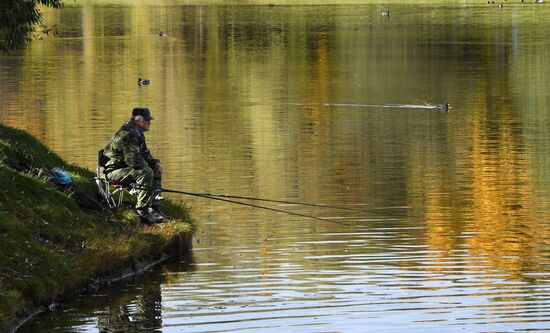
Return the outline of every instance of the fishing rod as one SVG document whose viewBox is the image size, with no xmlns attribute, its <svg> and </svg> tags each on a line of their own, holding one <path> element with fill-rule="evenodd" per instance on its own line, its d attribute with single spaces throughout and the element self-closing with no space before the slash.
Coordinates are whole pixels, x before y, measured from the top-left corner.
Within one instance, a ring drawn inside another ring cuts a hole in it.
<svg viewBox="0 0 550 333">
<path fill-rule="evenodd" d="M 299 202 L 295 201 L 274 199 L 253 197 L 233 195 L 207 193 L 187 192 L 186 194 L 192 193 L 198 195 L 203 195 L 211 197 L 215 197 L 233 199 L 240 199 L 254 201 L 259 201 L 277 203 L 297 205 L 307 206 L 314 207 L 327 208 L 352 211 L 374 213 L 384 215 L 399 216 L 403 216 L 396 214 L 373 209 L 365 209 L 322 204 L 314 203 Z M 162 191 L 169 192 L 162 189 L 158 189 Z"/>
<path fill-rule="evenodd" d="M 133 183 L 129 184 L 124 184 L 136 189 L 137 187 L 158 192 L 176 193 L 197 196 L 204 196 L 231 199 L 240 199 L 254 201 L 258 201 L 306 206 L 314 207 L 327 208 L 351 211 L 371 213 L 393 216 L 404 217 L 404 215 L 373 209 L 365 209 L 348 207 L 332 205 L 313 203 L 302 202 L 276 199 L 254 197 L 235 195 L 221 194 L 217 194 L 206 192 L 199 192 L 183 191 L 139 185 Z"/>
<path fill-rule="evenodd" d="M 304 217 L 318 220 L 323 221 L 334 223 L 345 226 L 351 226 L 341 222 L 326 218 L 319 217 L 311 215 L 293 212 L 285 210 L 253 204 L 240 201 L 233 200 L 217 197 L 199 194 L 191 193 L 182 193 L 182 191 L 176 191 L 178 192 L 170 191 L 164 191 L 166 192 L 186 194 L 188 195 L 215 200 L 247 206 L 262 209 L 268 210 L 276 212 L 284 213 L 296 216 Z"/>
<path fill-rule="evenodd" d="M 286 200 L 282 200 L 232 195 L 208 193 L 204 193 L 169 189 L 135 184 L 136 183 L 122 183 L 122 185 L 135 189 L 139 188 L 152 191 L 161 192 L 181 194 L 204 198 L 231 203 L 233 203 L 256 208 L 286 213 L 292 215 L 310 218 L 339 224 L 348 226 L 350 225 L 326 218 L 321 218 L 316 216 L 288 211 L 244 202 L 230 199 L 240 199 L 254 201 L 259 201 L 277 203 L 300 205 L 306 206 L 326 208 L 336 209 L 352 211 L 373 213 L 381 215 L 403 217 L 403 215 L 377 210 L 362 209 L 332 205 L 328 205 L 322 204 L 301 202 Z"/>
<path fill-rule="evenodd" d="M 277 212 L 284 213 L 296 216 L 304 217 L 337 224 L 345 226 L 349 226 L 351 225 L 334 220 L 301 213 L 298 213 L 280 209 L 259 205 L 235 200 L 231 200 L 227 198 L 218 197 L 204 193 L 199 193 L 186 191 L 176 190 L 146 186 L 132 183 L 127 185 L 132 188 L 137 189 L 153 190 L 154 191 L 170 193 L 182 194 L 214 200 L 231 203 L 272 211 Z"/>
</svg>

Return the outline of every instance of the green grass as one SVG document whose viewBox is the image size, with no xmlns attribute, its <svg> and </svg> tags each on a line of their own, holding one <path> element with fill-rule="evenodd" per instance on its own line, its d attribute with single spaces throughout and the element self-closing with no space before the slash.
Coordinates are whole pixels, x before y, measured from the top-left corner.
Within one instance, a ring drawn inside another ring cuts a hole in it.
<svg viewBox="0 0 550 333">
<path fill-rule="evenodd" d="M 187 208 L 168 202 L 164 208 L 172 216 L 178 216 L 177 220 L 153 226 L 143 225 L 131 206 L 108 210 L 83 210 L 73 196 L 60 191 L 49 181 L 37 175 L 37 170 L 61 167 L 69 173 L 80 191 L 90 198 L 97 199 L 93 172 L 68 164 L 27 133 L 0 125 L 0 226 L 0 331 L 4 331 L 16 318 L 25 316 L 28 311 L 42 305 L 47 305 L 88 285 L 93 280 L 129 267 L 140 261 L 152 260 L 167 252 L 179 238 L 194 231 L 194 224 Z"/>
</svg>

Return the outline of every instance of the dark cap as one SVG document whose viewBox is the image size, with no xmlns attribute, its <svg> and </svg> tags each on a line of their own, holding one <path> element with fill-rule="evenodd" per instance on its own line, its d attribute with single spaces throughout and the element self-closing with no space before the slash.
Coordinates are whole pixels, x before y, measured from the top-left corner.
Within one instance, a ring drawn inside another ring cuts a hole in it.
<svg viewBox="0 0 550 333">
<path fill-rule="evenodd" d="M 133 109 L 132 114 L 132 118 L 136 117 L 137 116 L 142 116 L 144 120 L 150 120 L 154 119 L 151 115 L 149 109 L 147 108 L 143 108 L 137 107 Z"/>
</svg>

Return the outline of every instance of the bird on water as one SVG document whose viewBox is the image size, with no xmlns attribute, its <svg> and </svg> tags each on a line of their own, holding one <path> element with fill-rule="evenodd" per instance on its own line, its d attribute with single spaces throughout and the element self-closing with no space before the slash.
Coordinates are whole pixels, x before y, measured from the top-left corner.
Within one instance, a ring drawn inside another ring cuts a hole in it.
<svg viewBox="0 0 550 333">
<path fill-rule="evenodd" d="M 448 111 L 449 107 L 449 103 L 448 102 L 444 104 L 439 104 L 435 106 L 435 109 L 439 110 Z"/>
<path fill-rule="evenodd" d="M 150 80 L 146 79 L 138 78 L 138 85 L 148 85 L 152 82 Z"/>
</svg>

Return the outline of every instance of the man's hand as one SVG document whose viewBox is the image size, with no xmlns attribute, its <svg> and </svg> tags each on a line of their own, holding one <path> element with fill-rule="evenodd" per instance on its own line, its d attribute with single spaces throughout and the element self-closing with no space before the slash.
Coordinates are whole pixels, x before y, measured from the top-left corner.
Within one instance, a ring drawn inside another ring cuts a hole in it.
<svg viewBox="0 0 550 333">
<path fill-rule="evenodd" d="M 160 163 L 156 163 L 155 166 L 156 171 L 160 174 L 162 174 L 163 170 L 163 168 L 161 164 Z"/>
</svg>

